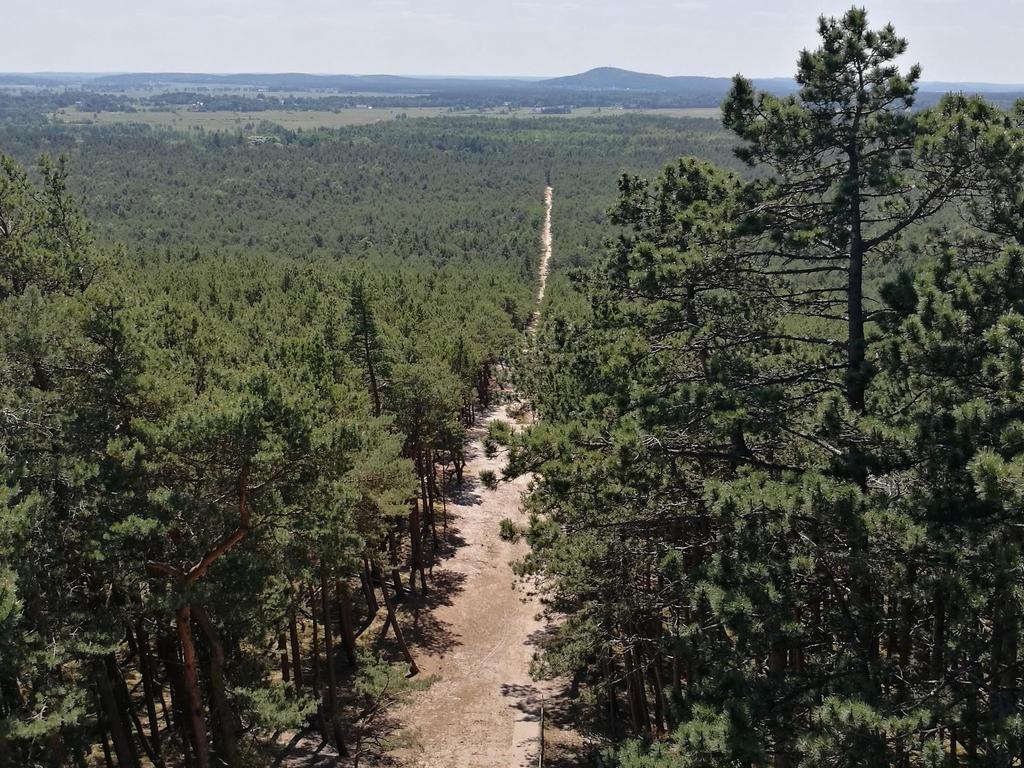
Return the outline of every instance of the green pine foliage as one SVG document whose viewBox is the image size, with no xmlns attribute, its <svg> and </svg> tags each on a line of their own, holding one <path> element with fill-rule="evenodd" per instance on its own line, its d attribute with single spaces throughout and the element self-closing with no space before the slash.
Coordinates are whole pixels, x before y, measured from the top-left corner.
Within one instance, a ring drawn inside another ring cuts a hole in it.
<svg viewBox="0 0 1024 768">
<path fill-rule="evenodd" d="M 349 730 L 358 719 L 357 690 L 341 687 L 342 670 L 359 664 L 354 623 L 384 608 L 406 670 L 417 671 L 394 615 L 394 600 L 409 590 L 428 590 L 426 570 L 439 548 L 441 496 L 462 471 L 464 430 L 490 398 L 490 370 L 518 346 L 531 285 L 517 268 L 439 269 L 424 280 L 422 268 L 290 259 L 220 250 L 191 258 L 132 256 L 102 248 L 69 194 L 64 162 L 40 165 L 37 181 L 4 156 L 0 204 L 0 435 L 2 482 L 0 524 L 0 765 L 79 764 L 102 745 L 124 766 L 187 760 L 196 765 L 255 765 L 274 749 L 273 733 L 314 725 L 340 753 L 351 747 Z M 375 736 L 359 731 L 360 750 Z"/>
<path fill-rule="evenodd" d="M 262 765 L 274 761 L 281 731 L 313 731 L 354 762 L 380 757 L 394 745 L 389 711 L 423 685 L 395 606 L 437 588 L 428 573 L 445 548 L 448 497 L 464 479 L 466 434 L 500 399 L 507 372 L 531 400 L 528 427 L 490 421 L 484 451 L 509 466 L 478 473 L 485 489 L 515 475 L 532 474 L 528 528 L 501 520 L 501 538 L 530 543 L 518 572 L 536 578 L 558 620 L 535 669 L 573 679 L 586 724 L 607 738 L 606 758 L 625 768 L 1017 765 L 1024 755 L 1022 672 L 1024 445 L 1024 104 L 1008 111 L 956 94 L 924 110 L 915 103 L 920 68 L 901 64 L 908 43 L 859 9 L 819 21 L 819 46 L 798 56 L 798 94 L 777 98 L 736 77 L 722 123 L 622 116 L 583 120 L 424 119 L 305 134 L 263 124 L 258 135 L 58 126 L 16 109 L 0 130 L 0 332 L 0 766 Z M 536 335 L 525 334 L 535 306 L 543 177 L 556 186 L 554 265 Z M 390 640 L 368 655 L 359 631 L 375 619 Z M 68 158 L 23 168 L 40 153 Z"/>
<path fill-rule="evenodd" d="M 624 175 L 611 219 L 621 229 L 599 268 L 577 276 L 575 295 L 545 314 L 537 351 L 521 375 L 540 418 L 515 444 L 509 473 L 536 472 L 529 554 L 520 567 L 543 578 L 552 610 L 566 615 L 542 666 L 586 684 L 594 723 L 615 741 L 629 741 L 616 755 L 621 766 L 854 766 L 1011 765 L 1021 753 L 1021 549 L 1019 527 L 1021 262 L 1017 233 L 1024 141 L 1017 115 L 955 94 L 929 110 L 911 110 L 920 69 L 896 66 L 907 45 L 889 26 L 871 30 L 863 9 L 819 21 L 820 45 L 798 59 L 799 93 L 787 99 L 757 93 L 739 76 L 722 112 L 751 175 L 686 157 L 652 180 Z"/>
</svg>

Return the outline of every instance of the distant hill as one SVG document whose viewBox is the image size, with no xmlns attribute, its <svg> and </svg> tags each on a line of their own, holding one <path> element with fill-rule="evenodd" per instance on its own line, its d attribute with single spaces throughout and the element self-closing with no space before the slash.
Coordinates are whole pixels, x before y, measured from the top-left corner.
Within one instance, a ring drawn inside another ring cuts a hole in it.
<svg viewBox="0 0 1024 768">
<path fill-rule="evenodd" d="M 731 77 L 668 76 L 638 72 L 612 67 L 599 67 L 577 74 L 539 81 L 541 86 L 572 91 L 628 91 L 634 93 L 656 93 L 705 98 L 717 105 L 725 97 L 731 85 Z M 940 93 L 959 92 L 982 94 L 1004 102 L 1011 97 L 1024 97 L 1024 85 L 964 82 L 922 81 L 918 89 L 926 101 L 934 101 Z M 752 82 L 757 89 L 780 95 L 795 93 L 799 87 L 792 78 L 753 78 Z"/>
<path fill-rule="evenodd" d="M 290 73 L 131 73 L 109 74 L 42 73 L 0 73 L 0 87 L 39 88 L 72 88 L 105 93 L 152 89 L 210 92 L 220 90 L 259 89 L 269 92 L 316 92 L 373 98 L 389 98 L 404 105 L 470 107 L 511 105 L 541 109 L 572 106 L 642 108 L 675 107 L 719 107 L 731 87 L 731 77 L 669 76 L 601 66 L 582 73 L 548 79 L 452 77 L 420 77 L 377 74 L 365 75 Z M 952 91 L 979 93 L 1004 108 L 1024 96 L 1024 85 L 944 82 L 922 82 L 917 103 L 922 108 L 936 103 L 942 94 Z M 792 78 L 753 78 L 755 88 L 782 96 L 794 93 L 798 86 Z"/>
<path fill-rule="evenodd" d="M 701 94 L 714 95 L 721 100 L 731 87 L 731 77 L 669 76 L 637 72 L 611 67 L 600 67 L 579 74 L 549 79 L 539 82 L 542 86 L 572 90 L 583 90 L 604 91 L 625 90 L 643 93 Z M 775 93 L 784 94 L 795 92 L 797 86 L 791 78 L 754 78 L 755 87 Z"/>
<path fill-rule="evenodd" d="M 664 92 L 675 90 L 672 78 L 661 75 L 636 72 L 612 67 L 598 67 L 579 74 L 558 77 L 541 81 L 540 85 L 570 89 L 597 90 L 631 90 L 657 92 Z M 691 78 L 692 80 L 713 85 L 722 78 Z"/>
</svg>

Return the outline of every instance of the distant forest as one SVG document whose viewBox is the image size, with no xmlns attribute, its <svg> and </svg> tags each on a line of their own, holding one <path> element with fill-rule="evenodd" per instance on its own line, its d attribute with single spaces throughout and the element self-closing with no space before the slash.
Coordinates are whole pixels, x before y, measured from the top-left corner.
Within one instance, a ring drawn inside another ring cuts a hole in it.
<svg viewBox="0 0 1024 768">
<path fill-rule="evenodd" d="M 139 109 L 177 109 L 201 105 L 200 109 L 251 112 L 282 109 L 295 110 L 330 110 L 360 106 L 389 107 L 449 107 L 454 109 L 576 107 L 675 108 L 718 107 L 729 92 L 731 80 L 723 77 L 665 77 L 606 67 L 575 75 L 541 80 L 491 79 L 282 74 L 278 75 L 138 74 L 91 76 L 0 75 L 0 114 L 17 109 L 23 113 L 48 111 L 78 105 L 85 111 L 131 111 Z M 992 102 L 1005 107 L 1024 96 L 1024 88 L 966 83 L 922 83 L 915 103 L 919 107 L 934 106 L 946 91 L 984 94 Z M 785 78 L 753 79 L 757 88 L 780 96 L 796 92 L 797 82 Z"/>
<path fill-rule="evenodd" d="M 514 570 L 541 597 L 546 625 L 532 674 L 564 683 L 569 703 L 561 722 L 585 735 L 587 764 L 633 768 L 1012 768 L 1024 762 L 1024 109 L 1013 93 L 928 92 L 898 33 L 856 9 L 819 20 L 817 46 L 801 53 L 793 81 L 693 81 L 603 70 L 545 83 L 428 82 L 370 78 L 376 95 L 306 92 L 353 86 L 351 81 L 135 75 L 60 82 L 12 76 L 0 96 L 0 768 L 265 768 L 287 764 L 293 736 L 315 738 L 340 765 L 387 766 L 396 747 L 388 717 L 432 682 L 420 673 L 428 599 L 448 600 L 449 503 L 460 494 L 525 487 L 523 524 L 501 521 L 500 536 L 523 544 Z M 54 110 L 319 109 L 359 104 L 502 104 L 719 105 L 721 120 L 620 113 L 603 117 L 421 117 L 347 128 L 296 130 L 256 119 L 230 131 L 59 123 Z M 538 307 L 546 184 L 554 187 L 553 269 Z M 466 444 L 473 433 L 505 469 L 471 477 Z M 518 426 L 486 420 L 501 399 L 524 398 Z"/>
</svg>

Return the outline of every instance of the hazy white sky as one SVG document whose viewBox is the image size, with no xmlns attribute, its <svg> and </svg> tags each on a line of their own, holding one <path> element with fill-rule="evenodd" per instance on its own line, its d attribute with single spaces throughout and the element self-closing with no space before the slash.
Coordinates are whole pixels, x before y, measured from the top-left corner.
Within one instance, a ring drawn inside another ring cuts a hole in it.
<svg viewBox="0 0 1024 768">
<path fill-rule="evenodd" d="M 849 7 L 850 0 L 405 0 L 0 0 L 0 25 L 3 29 L 0 71 L 152 71 L 374 73 L 408 74 L 561 75 L 606 65 L 664 74 L 730 75 L 738 71 L 751 76 L 791 75 L 798 48 L 815 43 L 815 19 L 820 13 L 837 14 Z M 1024 0 L 864 0 L 875 26 L 891 20 L 911 43 L 909 58 L 921 62 L 927 80 L 1024 82 L 1024 52 L 1019 43 L 1024 24 Z"/>
</svg>

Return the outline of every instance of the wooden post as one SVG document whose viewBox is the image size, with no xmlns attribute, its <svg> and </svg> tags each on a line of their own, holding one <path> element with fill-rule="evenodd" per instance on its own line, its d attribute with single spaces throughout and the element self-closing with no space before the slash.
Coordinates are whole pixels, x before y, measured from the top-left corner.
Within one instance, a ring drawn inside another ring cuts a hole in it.
<svg viewBox="0 0 1024 768">
<path fill-rule="evenodd" d="M 543 768 L 544 764 L 545 750 L 545 741 L 544 737 L 545 721 L 545 708 L 543 698 L 542 700 L 540 710 L 540 740 L 538 764 L 538 768 Z"/>
</svg>

